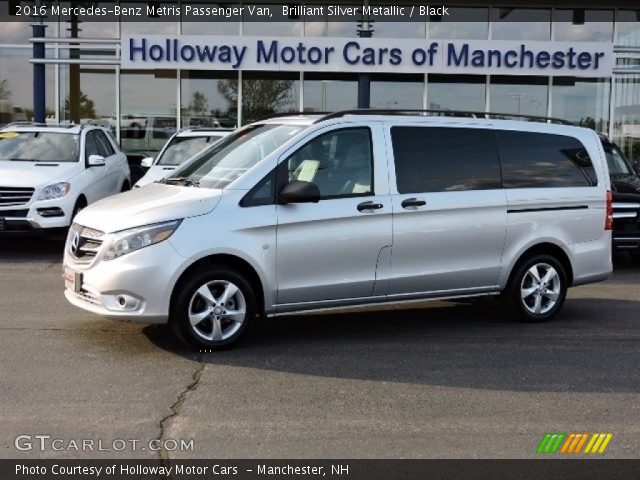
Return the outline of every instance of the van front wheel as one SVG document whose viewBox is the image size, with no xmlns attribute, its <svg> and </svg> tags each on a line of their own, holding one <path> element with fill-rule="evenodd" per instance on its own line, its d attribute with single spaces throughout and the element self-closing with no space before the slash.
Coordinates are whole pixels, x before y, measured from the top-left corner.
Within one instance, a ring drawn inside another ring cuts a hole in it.
<svg viewBox="0 0 640 480">
<path fill-rule="evenodd" d="M 552 255 L 541 254 L 524 261 L 517 269 L 510 282 L 507 294 L 507 299 L 512 311 L 522 320 L 526 322 L 542 322 L 550 319 L 557 314 L 565 301 L 567 290 L 567 276 L 564 268 Z"/>
<path fill-rule="evenodd" d="M 177 336 L 191 347 L 199 349 L 220 349 L 228 346 L 237 340 L 246 330 L 256 311 L 255 295 L 251 286 L 242 276 L 223 266 L 207 266 L 199 269 L 181 286 L 172 310 L 170 324 Z"/>
</svg>

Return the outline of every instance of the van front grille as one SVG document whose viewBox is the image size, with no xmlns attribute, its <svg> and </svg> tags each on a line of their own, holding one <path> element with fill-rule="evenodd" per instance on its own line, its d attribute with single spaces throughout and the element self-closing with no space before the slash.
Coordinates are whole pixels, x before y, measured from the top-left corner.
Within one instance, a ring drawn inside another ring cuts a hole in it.
<svg viewBox="0 0 640 480">
<path fill-rule="evenodd" d="M 89 263 L 96 257 L 102 245 L 104 233 L 100 231 L 96 230 L 73 223 L 69 233 L 68 250 L 71 256 L 79 263 Z"/>
</svg>

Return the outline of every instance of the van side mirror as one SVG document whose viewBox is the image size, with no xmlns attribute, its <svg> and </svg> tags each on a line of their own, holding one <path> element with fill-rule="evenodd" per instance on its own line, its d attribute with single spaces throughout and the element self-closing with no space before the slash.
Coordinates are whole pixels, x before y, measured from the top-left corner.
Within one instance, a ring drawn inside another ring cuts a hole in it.
<svg viewBox="0 0 640 480">
<path fill-rule="evenodd" d="M 146 157 L 141 160 L 141 166 L 144 167 L 148 168 L 152 166 L 153 165 L 154 157 Z"/>
<path fill-rule="evenodd" d="M 297 180 L 293 180 L 283 187 L 279 194 L 278 200 L 280 204 L 299 203 L 315 203 L 319 202 L 321 196 L 320 191 L 317 185 L 311 182 Z"/>
<path fill-rule="evenodd" d="M 88 161 L 87 163 L 89 167 L 98 167 L 105 166 L 105 159 L 102 155 L 93 154 L 89 156 Z"/>
</svg>

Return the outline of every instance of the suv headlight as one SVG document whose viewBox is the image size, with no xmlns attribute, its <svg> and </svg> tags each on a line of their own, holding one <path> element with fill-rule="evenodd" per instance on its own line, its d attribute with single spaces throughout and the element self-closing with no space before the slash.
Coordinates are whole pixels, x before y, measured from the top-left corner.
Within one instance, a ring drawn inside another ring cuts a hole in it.
<svg viewBox="0 0 640 480">
<path fill-rule="evenodd" d="M 125 230 L 116 233 L 114 238 L 111 241 L 103 256 L 104 260 L 111 260 L 140 249 L 163 241 L 170 237 L 179 226 L 182 220 L 175 220 L 173 221 Z"/>
<path fill-rule="evenodd" d="M 70 184 L 66 182 L 60 182 L 47 186 L 43 189 L 38 197 L 38 201 L 55 199 L 60 198 L 66 195 L 70 190 Z"/>
</svg>

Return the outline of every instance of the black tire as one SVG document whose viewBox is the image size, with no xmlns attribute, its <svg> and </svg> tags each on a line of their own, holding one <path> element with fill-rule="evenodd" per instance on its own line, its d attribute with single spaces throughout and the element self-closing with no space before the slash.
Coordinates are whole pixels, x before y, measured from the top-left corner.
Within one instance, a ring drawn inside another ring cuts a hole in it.
<svg viewBox="0 0 640 480">
<path fill-rule="evenodd" d="M 130 185 L 128 181 L 125 181 L 122 186 L 121 189 L 121 193 L 128 191 L 131 189 Z"/>
<path fill-rule="evenodd" d="M 534 323 L 547 321 L 554 317 L 560 310 L 565 300 L 568 286 L 567 274 L 561 263 L 554 257 L 548 254 L 537 254 L 521 262 L 516 268 L 510 280 L 504 295 L 509 311 L 518 319 L 523 322 Z M 544 276 L 549 271 L 544 266 L 551 267 L 557 274 L 558 283 L 553 280 L 553 285 L 538 285 L 530 271 L 535 266 L 539 266 L 536 270 L 539 274 L 540 280 L 544 280 Z M 541 298 L 540 303 L 541 307 L 536 314 L 537 307 L 537 295 Z M 523 300 L 523 294 L 530 290 L 534 291 Z M 557 293 L 556 302 L 552 305 L 552 297 Z"/>
<path fill-rule="evenodd" d="M 73 209 L 71 218 L 71 222 L 72 224 L 76 216 L 81 210 L 87 206 L 85 200 L 81 198 L 79 198 L 76 202 Z"/>
<path fill-rule="evenodd" d="M 202 350 L 220 350 L 229 346 L 239 339 L 246 331 L 256 315 L 256 297 L 252 285 L 240 274 L 226 266 L 218 265 L 209 265 L 198 268 L 187 279 L 179 284 L 171 308 L 169 323 L 175 334 L 185 343 L 192 348 Z M 232 301 L 223 307 L 217 301 L 223 297 L 218 293 L 225 288 L 225 282 L 237 287 L 239 294 L 230 297 Z M 190 315 L 202 315 L 208 310 L 214 310 L 218 308 L 228 308 L 224 313 L 230 313 L 229 317 L 222 313 L 214 311 L 195 326 L 191 324 Z M 197 292 L 206 285 L 216 302 L 215 307 Z M 230 317 L 244 308 L 245 315 L 242 322 L 231 320 Z M 217 318 L 220 326 L 220 339 L 214 339 L 214 318 Z M 212 329 L 211 338 L 205 338 L 202 333 Z M 216 317 L 217 312 L 220 316 Z"/>
</svg>

